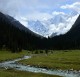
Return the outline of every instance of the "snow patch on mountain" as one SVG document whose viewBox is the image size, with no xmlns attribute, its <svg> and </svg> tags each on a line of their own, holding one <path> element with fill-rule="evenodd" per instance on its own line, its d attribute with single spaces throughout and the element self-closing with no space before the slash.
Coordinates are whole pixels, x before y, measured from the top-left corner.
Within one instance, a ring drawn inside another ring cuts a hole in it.
<svg viewBox="0 0 80 77">
<path fill-rule="evenodd" d="M 32 20 L 34 19 L 29 20 L 31 19 L 28 20 L 26 17 L 17 17 L 16 19 L 18 20 L 25 26 L 34 32 L 36 32 L 36 33 L 41 35 L 45 37 L 51 36 L 52 37 L 56 35 L 64 34 L 69 31 L 72 26 L 78 17 L 80 15 L 78 13 L 74 11 L 74 12 L 71 13 L 73 14 L 66 14 L 62 12 L 53 12 L 50 18 L 46 19 L 45 18 L 41 20 L 41 19 Z"/>
</svg>

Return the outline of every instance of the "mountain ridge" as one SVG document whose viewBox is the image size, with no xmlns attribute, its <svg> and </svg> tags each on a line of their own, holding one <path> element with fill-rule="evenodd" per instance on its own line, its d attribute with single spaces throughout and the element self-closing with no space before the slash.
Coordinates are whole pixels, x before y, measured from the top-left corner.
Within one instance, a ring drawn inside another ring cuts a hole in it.
<svg viewBox="0 0 80 77">
<path fill-rule="evenodd" d="M 23 29 L 18 28 L 19 26 L 24 26 L 18 22 L 15 23 L 15 24 L 12 22 L 11 22 L 14 18 L 9 19 L 6 17 L 7 16 L 2 13 L 0 13 L 0 49 L 4 47 L 4 45 L 6 49 L 9 49 L 13 52 L 21 51 L 23 49 L 31 49 L 29 50 L 36 48 L 38 48 L 38 43 L 40 39 L 45 38 L 43 37 L 39 35 L 38 35 L 24 27 L 24 28 L 22 27 Z M 24 31 L 26 30 L 28 30 L 28 31 Z M 25 28 L 25 30 L 24 29 Z"/>
<path fill-rule="evenodd" d="M 44 37 L 32 31 L 23 25 L 18 21 L 12 17 L 8 15 L 5 16 L 8 17 L 8 18 L 11 22 L 12 23 L 18 28 L 21 30 L 24 30 L 26 32 L 30 32 L 30 33 L 39 37 Z"/>
<path fill-rule="evenodd" d="M 19 28 L 18 28 L 21 24 L 19 22 L 17 23 L 18 25 L 17 27 L 16 23 L 16 21 L 14 25 L 13 22 L 10 22 L 13 20 L 14 22 L 14 19 L 10 20 L 12 19 L 8 19 L 4 14 L 0 13 L 0 48 L 3 48 L 4 46 L 9 49 L 13 51 L 13 52 L 20 51 L 23 49 L 32 50 L 34 50 L 41 49 L 39 50 L 44 49 L 46 50 L 49 49 L 47 50 L 51 49 L 49 50 L 55 49 L 59 50 L 68 49 L 80 49 L 80 33 L 79 35 L 80 31 L 80 14 L 79 16 L 70 30 L 65 34 L 57 36 L 45 38 L 46 37 L 37 37 L 36 34 L 35 34 L 32 32 L 26 32 L 23 28 L 23 30 Z"/>
</svg>

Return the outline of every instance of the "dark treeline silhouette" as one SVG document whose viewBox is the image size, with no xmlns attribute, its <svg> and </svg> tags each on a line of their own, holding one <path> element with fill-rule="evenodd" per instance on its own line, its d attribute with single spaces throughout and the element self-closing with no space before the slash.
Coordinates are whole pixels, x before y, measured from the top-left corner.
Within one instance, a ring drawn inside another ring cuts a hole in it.
<svg viewBox="0 0 80 77">
<path fill-rule="evenodd" d="M 57 36 L 54 37 L 49 39 L 48 41 L 49 45 L 52 49 L 80 49 L 80 15 L 72 27 L 67 33 L 63 35 Z"/>
<path fill-rule="evenodd" d="M 43 38 L 43 37 L 38 35 L 38 34 L 33 33 L 33 32 L 26 28 L 21 24 L 17 21 L 11 17 L 3 14 L 1 12 L 0 14 L 0 49 L 1 49 L 5 46 L 6 49 L 10 49 L 12 52 L 16 52 L 17 50 L 17 52 L 22 50 L 23 49 L 27 49 L 31 50 L 35 48 L 39 48 L 37 47 L 38 45 L 38 43 L 41 38 Z"/>
<path fill-rule="evenodd" d="M 51 49 L 55 50 L 55 49 L 59 50 L 58 49 L 60 50 L 65 49 L 80 49 L 80 33 L 79 35 L 80 31 L 80 15 L 78 18 L 71 29 L 70 30 L 70 31 L 63 35 L 56 36 L 52 38 L 48 37 L 49 38 L 46 38 L 35 33 L 31 31 L 27 28 L 25 27 L 13 18 L 11 16 L 5 15 L 2 13 L 0 13 L 0 49 L 3 49 L 5 47 L 7 49 L 12 51 L 13 52 L 19 52 L 23 50 L 21 49 L 31 50 L 44 49 L 46 50 Z"/>
</svg>

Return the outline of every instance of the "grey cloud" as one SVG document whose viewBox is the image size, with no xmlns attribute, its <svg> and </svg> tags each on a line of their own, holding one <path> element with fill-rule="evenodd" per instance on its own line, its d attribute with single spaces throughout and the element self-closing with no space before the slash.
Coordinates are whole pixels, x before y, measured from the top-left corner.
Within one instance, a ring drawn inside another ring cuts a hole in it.
<svg viewBox="0 0 80 77">
<path fill-rule="evenodd" d="M 24 9 L 27 10 L 25 9 L 32 7 L 30 6 L 34 6 L 37 1 L 38 0 L 0 0 L 0 11 L 7 14 L 11 15 L 15 15 L 15 14 L 20 12 L 22 10 L 20 9 Z"/>
</svg>

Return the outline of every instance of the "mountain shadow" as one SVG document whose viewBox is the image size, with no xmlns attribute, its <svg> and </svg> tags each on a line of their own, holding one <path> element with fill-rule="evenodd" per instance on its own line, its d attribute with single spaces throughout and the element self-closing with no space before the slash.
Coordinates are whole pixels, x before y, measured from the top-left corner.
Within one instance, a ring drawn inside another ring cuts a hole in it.
<svg viewBox="0 0 80 77">
<path fill-rule="evenodd" d="M 31 49 L 29 50 L 36 48 L 38 48 L 39 44 L 38 46 L 38 42 L 41 42 L 39 40 L 43 38 L 45 38 L 33 32 L 24 26 L 18 21 L 17 21 L 13 18 L 11 16 L 5 15 L 2 13 L 0 13 L 0 48 L 1 50 L 4 46 L 6 49 L 10 49 L 12 52 L 16 52 L 17 50 L 17 52 L 22 50 L 23 49 Z"/>
<path fill-rule="evenodd" d="M 72 27 L 66 34 L 57 36 L 50 38 L 51 37 L 46 38 L 35 33 L 30 30 L 24 26 L 18 21 L 16 20 L 12 17 L 8 15 L 6 15 L 2 13 L 0 13 L 0 49 L 6 48 L 7 49 L 12 51 L 13 52 L 19 52 L 23 49 L 30 50 L 42 49 L 47 50 L 51 49 L 55 50 L 56 48 L 56 50 L 71 49 L 80 49 L 80 33 L 79 35 L 80 31 L 80 15 Z"/>
<path fill-rule="evenodd" d="M 49 39 L 48 42 L 49 48 L 56 49 L 80 49 L 80 14 L 79 16 L 72 27 L 66 34 L 57 36 L 54 37 Z"/>
</svg>

